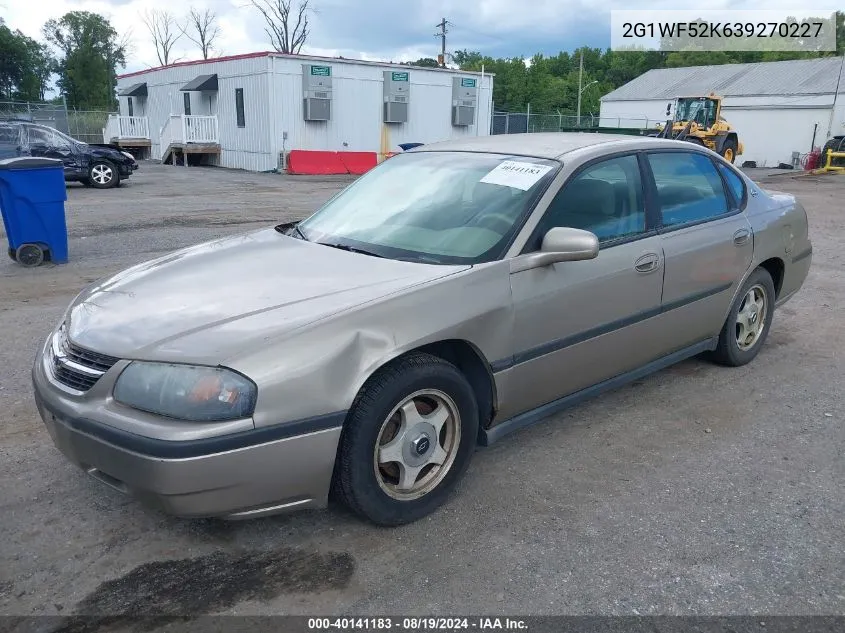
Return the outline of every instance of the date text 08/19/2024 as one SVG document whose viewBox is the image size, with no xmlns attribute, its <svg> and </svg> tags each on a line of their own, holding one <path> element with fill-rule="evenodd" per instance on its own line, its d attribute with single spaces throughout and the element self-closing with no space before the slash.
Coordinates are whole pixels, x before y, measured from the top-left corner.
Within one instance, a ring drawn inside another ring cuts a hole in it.
<svg viewBox="0 0 845 633">
<path fill-rule="evenodd" d="M 400 618 L 382 617 L 352 618 L 308 618 L 308 631 L 329 630 L 364 631 L 369 630 L 392 630 L 411 631 L 442 630 L 447 631 L 470 630 L 527 630 L 528 626 L 526 622 L 520 619 L 501 617 L 487 617 L 469 618 L 465 617 L 451 618 L 442 618 L 408 617 Z"/>
</svg>

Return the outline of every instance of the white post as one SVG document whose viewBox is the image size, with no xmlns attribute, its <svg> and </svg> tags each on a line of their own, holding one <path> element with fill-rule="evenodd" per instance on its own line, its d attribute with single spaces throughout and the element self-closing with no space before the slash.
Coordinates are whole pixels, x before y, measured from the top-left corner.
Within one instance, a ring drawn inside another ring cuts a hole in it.
<svg viewBox="0 0 845 633">
<path fill-rule="evenodd" d="M 579 79 L 578 89 L 577 108 L 577 125 L 580 129 L 581 100 L 582 92 L 583 63 L 583 47 L 580 56 Z"/>
<path fill-rule="evenodd" d="M 482 64 L 481 75 L 479 90 L 479 95 L 483 94 L 484 80 L 484 64 Z M 477 114 L 476 119 L 476 136 L 479 136 L 479 117 Z M 480 105 L 480 97 L 478 102 Z"/>
</svg>

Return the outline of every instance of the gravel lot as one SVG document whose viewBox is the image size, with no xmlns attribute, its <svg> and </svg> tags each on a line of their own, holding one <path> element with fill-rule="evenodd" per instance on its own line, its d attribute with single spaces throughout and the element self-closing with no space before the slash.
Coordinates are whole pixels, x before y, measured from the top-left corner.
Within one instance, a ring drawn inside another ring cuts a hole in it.
<svg viewBox="0 0 845 633">
<path fill-rule="evenodd" d="M 77 471 L 54 448 L 36 413 L 28 375 L 36 347 L 83 284 L 178 247 L 306 215 L 349 179 L 309 178 L 146 164 L 120 189 L 100 191 L 69 185 L 67 208 L 72 262 L 65 266 L 24 269 L 3 257 L 0 274 L 0 615 L 229 613 L 234 614 L 308 613 L 716 614 L 845 614 L 845 394 L 845 256 L 844 176 L 771 178 L 767 186 L 796 193 L 808 207 L 815 250 L 813 267 L 802 292 L 778 312 L 767 344 L 753 365 L 731 370 L 692 360 L 594 400 L 477 453 L 462 486 L 444 509 L 419 523 L 389 531 L 361 523 L 340 508 L 236 523 L 178 520 L 148 510 Z"/>
</svg>

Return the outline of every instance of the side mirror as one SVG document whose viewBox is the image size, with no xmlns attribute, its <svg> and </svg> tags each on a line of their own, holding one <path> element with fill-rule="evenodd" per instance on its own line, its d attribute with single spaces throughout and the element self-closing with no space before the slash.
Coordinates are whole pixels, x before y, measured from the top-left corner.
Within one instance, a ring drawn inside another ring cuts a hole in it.
<svg viewBox="0 0 845 633">
<path fill-rule="evenodd" d="M 540 251 L 523 255 L 512 260 L 511 273 L 551 265 L 558 262 L 586 260 L 596 258 L 599 252 L 599 242 L 597 236 L 591 232 L 579 229 L 563 227 L 556 227 L 549 230 L 544 236 Z"/>
<path fill-rule="evenodd" d="M 669 116 L 671 112 L 672 103 L 671 102 L 667 104 L 666 112 L 666 116 Z"/>
</svg>

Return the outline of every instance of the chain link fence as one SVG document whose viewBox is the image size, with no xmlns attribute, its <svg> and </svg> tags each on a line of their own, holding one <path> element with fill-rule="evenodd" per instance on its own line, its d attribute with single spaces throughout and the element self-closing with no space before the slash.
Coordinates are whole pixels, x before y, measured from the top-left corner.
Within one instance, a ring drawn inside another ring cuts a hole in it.
<svg viewBox="0 0 845 633">
<path fill-rule="evenodd" d="M 579 116 L 559 113 L 535 113 L 527 110 L 523 112 L 514 112 L 494 111 L 491 123 L 491 134 L 507 134 L 545 132 L 600 131 L 612 129 L 620 133 L 635 134 L 644 134 L 656 128 L 657 124 L 666 122 L 645 117 L 602 117 L 592 114 Z"/>
<path fill-rule="evenodd" d="M 108 116 L 114 112 L 107 109 L 95 110 L 78 110 L 74 108 L 68 108 L 64 103 L 44 103 L 34 102 L 0 101 L 0 120 L 14 119 L 27 121 L 51 127 L 67 134 L 81 141 L 91 143 L 103 143 L 103 132 Z"/>
</svg>

